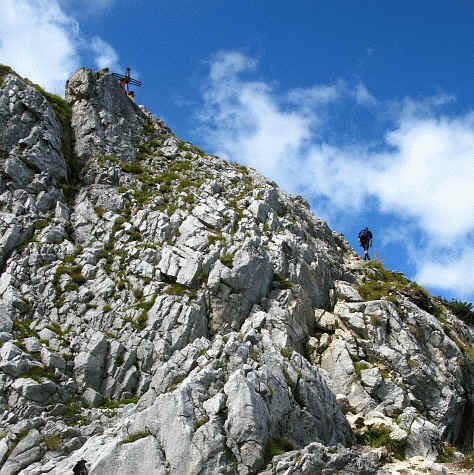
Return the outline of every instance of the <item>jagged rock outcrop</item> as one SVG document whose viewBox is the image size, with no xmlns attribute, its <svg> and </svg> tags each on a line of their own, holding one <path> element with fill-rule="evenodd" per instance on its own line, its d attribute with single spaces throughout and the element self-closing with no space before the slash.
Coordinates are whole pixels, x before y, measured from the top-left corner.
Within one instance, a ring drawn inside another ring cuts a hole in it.
<svg viewBox="0 0 474 475">
<path fill-rule="evenodd" d="M 64 474 L 80 459 L 88 460 L 90 473 L 239 474 L 387 473 L 380 467 L 392 456 L 422 456 L 432 460 L 441 452 L 445 441 L 467 452 L 472 446 L 473 395 L 472 328 L 402 275 L 372 263 L 363 264 L 345 240 L 312 214 L 303 198 L 289 195 L 252 169 L 225 162 L 177 138 L 164 123 L 128 99 L 112 76 L 81 68 L 67 83 L 66 103 L 35 88 L 10 71 L 0 84 L 0 147 L 2 154 L 0 252 L 4 262 L 0 282 L 0 474 Z"/>
</svg>

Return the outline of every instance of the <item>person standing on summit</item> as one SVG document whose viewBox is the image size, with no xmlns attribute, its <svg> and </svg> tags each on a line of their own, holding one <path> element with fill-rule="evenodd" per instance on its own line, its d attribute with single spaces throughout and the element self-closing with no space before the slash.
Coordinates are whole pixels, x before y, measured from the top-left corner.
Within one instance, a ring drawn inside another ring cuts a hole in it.
<svg viewBox="0 0 474 475">
<path fill-rule="evenodd" d="M 370 260 L 370 257 L 368 253 L 369 245 L 370 242 L 370 247 L 372 247 L 373 240 L 373 236 L 371 232 L 368 228 L 369 227 L 365 227 L 364 229 L 359 232 L 358 238 L 358 242 L 360 246 L 364 248 L 364 260 Z"/>
</svg>

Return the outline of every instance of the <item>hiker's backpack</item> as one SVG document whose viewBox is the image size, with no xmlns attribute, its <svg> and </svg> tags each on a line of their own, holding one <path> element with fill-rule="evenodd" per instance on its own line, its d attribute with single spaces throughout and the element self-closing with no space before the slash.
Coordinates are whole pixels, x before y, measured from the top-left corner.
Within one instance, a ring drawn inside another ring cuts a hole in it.
<svg viewBox="0 0 474 475">
<path fill-rule="evenodd" d="M 369 233 L 368 229 L 364 229 L 362 230 L 361 230 L 358 237 L 361 239 L 359 240 L 365 241 L 369 239 Z"/>
</svg>

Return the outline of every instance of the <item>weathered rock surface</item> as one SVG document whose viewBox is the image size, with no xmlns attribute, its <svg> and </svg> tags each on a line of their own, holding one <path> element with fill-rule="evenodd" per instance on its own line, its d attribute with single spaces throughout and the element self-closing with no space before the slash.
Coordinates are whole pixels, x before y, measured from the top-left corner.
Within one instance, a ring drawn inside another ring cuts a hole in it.
<svg viewBox="0 0 474 475">
<path fill-rule="evenodd" d="M 360 261 L 343 237 L 312 215 L 304 198 L 289 195 L 253 170 L 220 160 L 177 138 L 164 123 L 128 100 L 112 76 L 81 68 L 67 83 L 66 103 L 43 94 L 14 74 L 6 74 L 0 86 L 0 160 L 5 171 L 0 180 L 0 255 L 4 264 L 0 278 L 0 474 L 67 474 L 78 460 L 87 459 L 91 474 L 242 474 L 387 473 L 381 465 L 393 456 L 422 457 L 428 469 L 439 470 L 434 461 L 446 442 L 466 451 L 472 450 L 473 400 L 472 329 L 438 301 L 420 291 L 403 276 Z M 387 292 L 371 294 L 367 290 L 372 282 Z M 68 132 L 74 135 L 75 150 L 67 147 Z M 377 439 L 382 447 L 364 450 Z"/>
</svg>

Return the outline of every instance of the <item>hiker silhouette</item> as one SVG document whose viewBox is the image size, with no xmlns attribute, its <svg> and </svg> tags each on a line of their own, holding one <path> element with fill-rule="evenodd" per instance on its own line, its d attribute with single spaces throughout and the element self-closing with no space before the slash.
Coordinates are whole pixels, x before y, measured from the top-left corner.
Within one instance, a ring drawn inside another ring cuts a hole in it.
<svg viewBox="0 0 474 475">
<path fill-rule="evenodd" d="M 74 475 L 88 475 L 88 470 L 86 464 L 87 463 L 86 460 L 81 460 L 76 463 L 77 464 L 73 467 L 73 471 Z"/>
<path fill-rule="evenodd" d="M 358 238 L 358 242 L 360 246 L 364 248 L 364 260 L 370 260 L 370 255 L 369 257 L 368 251 L 369 247 L 372 247 L 373 240 L 373 236 L 371 232 L 368 228 L 369 227 L 365 227 L 364 229 L 359 232 Z"/>
</svg>

